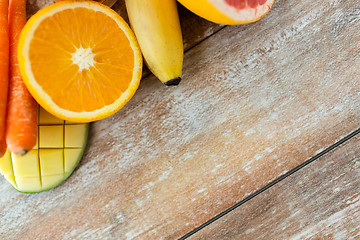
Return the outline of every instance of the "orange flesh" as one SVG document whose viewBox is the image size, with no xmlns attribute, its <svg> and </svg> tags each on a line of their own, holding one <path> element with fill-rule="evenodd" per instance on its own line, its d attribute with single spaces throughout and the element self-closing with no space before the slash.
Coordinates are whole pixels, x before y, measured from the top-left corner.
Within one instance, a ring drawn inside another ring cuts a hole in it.
<svg viewBox="0 0 360 240">
<path fill-rule="evenodd" d="M 260 5 L 264 5 L 266 2 L 266 0 L 224 0 L 227 4 L 235 8 L 241 10 L 239 9 L 251 8 L 255 8 Z"/>
<path fill-rule="evenodd" d="M 33 40 L 30 45 L 29 57 L 31 60 L 31 66 L 34 76 L 37 81 L 59 107 L 75 112 L 92 111 L 114 103 L 123 92 L 126 91 L 132 78 L 134 63 L 134 53 L 126 36 L 123 32 L 114 30 L 119 28 L 115 21 L 105 14 L 90 9 L 82 8 L 75 11 L 70 9 L 59 12 L 41 22 L 40 27 L 35 31 Z M 72 59 L 73 55 L 79 48 L 90 49 L 93 56 L 93 63 L 80 70 L 78 65 L 74 63 Z M 75 102 L 71 99 L 74 94 L 81 96 L 81 101 Z M 83 23 L 84 16 L 89 20 Z M 111 26 L 106 28 L 103 26 Z"/>
</svg>

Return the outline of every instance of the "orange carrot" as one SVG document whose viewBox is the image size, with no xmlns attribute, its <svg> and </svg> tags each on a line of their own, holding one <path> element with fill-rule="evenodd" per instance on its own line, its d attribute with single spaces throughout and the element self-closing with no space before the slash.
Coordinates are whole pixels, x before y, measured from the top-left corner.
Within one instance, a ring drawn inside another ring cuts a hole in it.
<svg viewBox="0 0 360 240">
<path fill-rule="evenodd" d="M 8 19 L 9 23 L 9 33 L 10 49 L 9 53 L 10 57 L 10 65 L 9 69 L 10 73 L 9 82 L 9 91 L 7 116 L 6 127 L 6 142 L 9 150 L 18 155 L 24 155 L 35 146 L 37 137 L 37 104 L 27 89 L 21 77 L 18 65 L 17 50 L 19 35 L 26 22 L 26 0 L 10 0 L 9 9 L 9 15 Z"/>
<path fill-rule="evenodd" d="M 0 158 L 4 155 L 6 151 L 5 130 L 5 124 L 7 104 L 8 87 L 9 77 L 8 73 L 9 69 L 9 47 L 8 24 L 8 10 L 9 0 L 0 0 Z"/>
</svg>

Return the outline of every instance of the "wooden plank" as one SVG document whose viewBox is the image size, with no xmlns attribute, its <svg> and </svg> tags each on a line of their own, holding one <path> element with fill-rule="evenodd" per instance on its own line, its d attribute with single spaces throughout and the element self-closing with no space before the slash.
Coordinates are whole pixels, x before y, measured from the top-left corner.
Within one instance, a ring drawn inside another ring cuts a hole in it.
<svg viewBox="0 0 360 240">
<path fill-rule="evenodd" d="M 193 235 L 189 239 L 219 239 L 223 240 L 234 239 L 339 239 L 360 239 L 360 150 L 360 136 L 357 135 L 344 144 L 298 171 L 279 183 L 234 210 Z"/>
<path fill-rule="evenodd" d="M 89 145 L 80 166 L 64 184 L 48 192 L 32 195 L 17 194 L 4 180 L 0 180 L 0 233 L 8 239 L 176 239 L 255 192 L 356 129 L 360 128 L 360 97 L 359 93 L 360 59 L 358 53 L 360 37 L 357 33 L 360 26 L 359 13 L 355 0 L 345 1 L 316 2 L 308 0 L 278 0 L 268 15 L 259 22 L 244 26 L 227 27 L 196 46 L 185 54 L 184 80 L 178 87 L 166 88 L 152 76 L 144 80 L 132 100 L 118 113 L 104 120 L 92 124 Z"/>
</svg>

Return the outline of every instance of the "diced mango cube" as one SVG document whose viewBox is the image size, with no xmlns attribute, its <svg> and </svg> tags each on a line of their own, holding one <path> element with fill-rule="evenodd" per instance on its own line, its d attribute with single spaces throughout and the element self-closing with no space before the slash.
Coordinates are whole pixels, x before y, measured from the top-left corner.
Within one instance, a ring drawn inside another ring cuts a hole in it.
<svg viewBox="0 0 360 240">
<path fill-rule="evenodd" d="M 12 164 L 11 155 L 9 150 L 7 150 L 5 154 L 1 159 L 0 157 L 0 173 L 4 175 L 13 174 L 13 169 Z"/>
<path fill-rule="evenodd" d="M 79 149 L 73 148 L 75 149 L 64 149 L 64 157 L 65 169 L 65 173 L 68 173 L 73 170 L 76 165 L 76 164 L 79 160 L 82 154 L 83 150 L 84 149 Z"/>
<path fill-rule="evenodd" d="M 63 174 L 63 169 L 64 171 L 63 164 L 63 149 L 39 149 L 39 157 L 40 161 L 41 175 L 44 176 L 54 175 Z"/>
<path fill-rule="evenodd" d="M 31 150 L 24 156 L 18 156 L 15 154 L 11 154 L 14 173 L 15 177 L 39 177 L 39 169 L 38 154 L 38 150 Z"/>
<path fill-rule="evenodd" d="M 23 177 L 15 175 L 17 176 L 15 176 L 17 187 L 20 191 L 27 192 L 34 192 L 41 191 L 42 189 L 40 179 L 40 177 Z"/>
<path fill-rule="evenodd" d="M 87 136 L 88 127 L 87 124 L 76 124 L 72 125 L 65 125 L 65 148 L 82 148 L 85 144 L 86 139 L 85 136 Z"/>
<path fill-rule="evenodd" d="M 41 125 L 49 125 L 64 124 L 64 120 L 58 118 L 48 112 L 42 108 L 40 107 L 39 113 L 39 117 L 38 124 Z"/>
<path fill-rule="evenodd" d="M 39 126 L 39 148 L 63 148 L 63 125 L 55 125 L 53 126 Z"/>
<path fill-rule="evenodd" d="M 46 176 L 42 176 L 42 188 L 45 189 L 51 188 L 57 185 L 64 180 L 64 175 L 62 174 L 57 174 L 59 175 Z"/>
</svg>

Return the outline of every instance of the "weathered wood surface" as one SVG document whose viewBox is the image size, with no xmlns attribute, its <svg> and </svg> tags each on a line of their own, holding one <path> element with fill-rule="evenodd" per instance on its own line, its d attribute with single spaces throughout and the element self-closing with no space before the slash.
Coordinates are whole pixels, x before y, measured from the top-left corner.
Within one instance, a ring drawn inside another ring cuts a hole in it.
<svg viewBox="0 0 360 240">
<path fill-rule="evenodd" d="M 166 88 L 152 76 L 144 79 L 133 99 L 118 113 L 104 120 L 92 124 L 88 148 L 80 165 L 71 177 L 62 185 L 48 192 L 32 195 L 17 193 L 1 178 L 0 183 L 0 239 L 175 239 L 185 234 L 258 190 L 360 127 L 360 82 L 359 29 L 360 25 L 357 1 L 338 1 L 316 2 L 308 0 L 277 0 L 269 14 L 263 19 L 251 25 L 226 27 L 187 51 L 184 62 L 184 79 L 178 87 Z M 196 30 L 185 28 L 188 32 Z"/>
<path fill-rule="evenodd" d="M 360 239 L 360 136 L 357 135 L 344 144 L 301 169 L 272 187 L 193 235 L 189 239 L 219 240 L 238 239 L 327 239 Z"/>
</svg>

